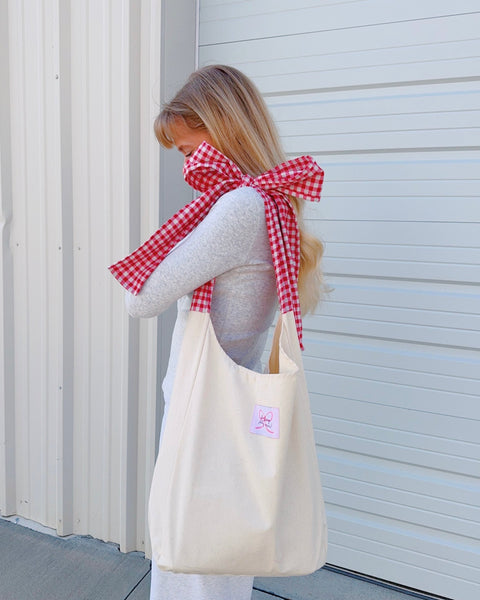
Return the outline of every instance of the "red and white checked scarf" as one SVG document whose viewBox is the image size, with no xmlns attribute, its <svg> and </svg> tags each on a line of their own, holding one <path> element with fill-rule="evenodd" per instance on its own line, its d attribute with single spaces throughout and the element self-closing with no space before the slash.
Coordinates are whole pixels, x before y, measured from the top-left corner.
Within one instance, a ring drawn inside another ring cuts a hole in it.
<svg viewBox="0 0 480 600">
<path fill-rule="evenodd" d="M 276 277 L 279 302 L 282 313 L 294 311 L 299 341 L 302 347 L 302 325 L 297 283 L 300 261 L 300 242 L 296 215 L 287 195 L 311 201 L 319 201 L 324 176 L 323 171 L 311 157 L 303 156 L 283 163 L 257 177 L 243 174 L 233 162 L 206 142 L 202 143 L 185 163 L 183 171 L 186 182 L 202 194 L 184 207 L 174 215 L 141 246 L 130 255 L 109 267 L 110 271 L 126 289 L 136 296 L 146 280 L 172 249 L 179 242 L 201 222 L 219 197 L 231 190 L 244 186 L 256 189 L 264 198 L 267 227 Z M 206 283 L 194 292 L 191 310 L 209 313 L 214 281 Z"/>
</svg>

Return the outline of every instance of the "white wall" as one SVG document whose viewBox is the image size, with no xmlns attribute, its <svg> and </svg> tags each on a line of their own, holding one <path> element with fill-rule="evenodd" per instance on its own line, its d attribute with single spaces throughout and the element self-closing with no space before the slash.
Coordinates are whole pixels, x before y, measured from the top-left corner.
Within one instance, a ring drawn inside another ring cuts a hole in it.
<svg viewBox="0 0 480 600">
<path fill-rule="evenodd" d="M 333 293 L 304 324 L 304 355 L 329 521 L 329 563 L 449 597 L 476 600 L 480 583 L 479 431 L 480 419 L 480 178 L 480 86 L 480 11 L 476 0 L 300 0 L 263 0 L 248 2 L 200 0 L 199 64 L 227 62 L 251 75 L 266 98 L 289 155 L 312 154 L 326 171 L 322 203 L 307 210 L 308 225 L 326 241 L 325 268 Z"/>
<path fill-rule="evenodd" d="M 106 267 L 138 246 L 176 206 L 191 196 L 181 180 L 181 160 L 160 151 L 151 127 L 162 97 L 178 85 L 195 66 L 195 1 L 157 0 L 2 0 L 0 6 L 1 67 L 2 71 L 1 106 L 0 320 L 0 515 L 19 515 L 54 529 L 61 535 L 80 533 L 119 543 L 123 551 L 146 549 L 145 506 L 153 467 L 161 407 L 159 380 L 164 369 L 171 317 L 138 323 L 125 316 L 122 288 L 111 277 Z M 177 193 L 174 201 L 165 197 L 165 189 Z M 186 38 L 178 39 L 179 23 Z"/>
</svg>

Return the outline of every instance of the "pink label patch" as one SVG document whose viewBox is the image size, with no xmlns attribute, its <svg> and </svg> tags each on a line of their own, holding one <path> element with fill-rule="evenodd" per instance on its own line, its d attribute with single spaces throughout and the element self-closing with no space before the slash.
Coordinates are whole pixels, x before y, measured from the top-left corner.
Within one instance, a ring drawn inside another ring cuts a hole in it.
<svg viewBox="0 0 480 600">
<path fill-rule="evenodd" d="M 250 428 L 250 432 L 254 434 L 276 439 L 280 438 L 280 419 L 279 408 L 275 407 L 268 407 L 256 405 L 254 411 Z"/>
</svg>

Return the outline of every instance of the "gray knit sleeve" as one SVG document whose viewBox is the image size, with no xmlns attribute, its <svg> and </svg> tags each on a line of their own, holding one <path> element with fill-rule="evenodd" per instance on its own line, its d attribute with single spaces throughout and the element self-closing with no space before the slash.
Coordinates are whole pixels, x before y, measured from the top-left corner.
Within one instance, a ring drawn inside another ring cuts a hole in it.
<svg viewBox="0 0 480 600">
<path fill-rule="evenodd" d="M 206 282 L 247 263 L 251 249 L 258 235 L 265 227 L 265 216 L 263 199 L 258 192 L 251 188 L 242 187 L 227 193 L 218 200 L 203 221 L 168 255 L 147 280 L 139 294 L 135 296 L 127 292 L 125 301 L 128 314 L 133 317 L 153 317 L 165 311 L 170 305 L 181 297 L 191 292 Z"/>
</svg>

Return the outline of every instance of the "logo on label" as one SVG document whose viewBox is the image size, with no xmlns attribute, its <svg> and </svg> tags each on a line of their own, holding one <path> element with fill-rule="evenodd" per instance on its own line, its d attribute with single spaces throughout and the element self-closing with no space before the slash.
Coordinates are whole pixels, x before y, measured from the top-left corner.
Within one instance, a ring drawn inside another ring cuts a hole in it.
<svg viewBox="0 0 480 600">
<path fill-rule="evenodd" d="M 279 408 L 275 407 L 268 407 L 256 405 L 254 411 L 251 423 L 250 430 L 251 433 L 277 439 L 280 437 L 280 421 Z"/>
</svg>

